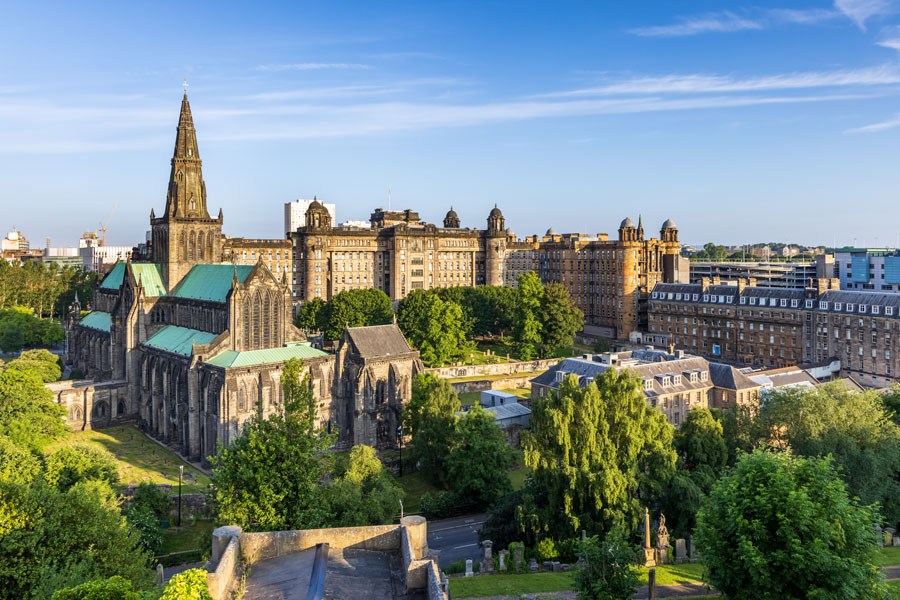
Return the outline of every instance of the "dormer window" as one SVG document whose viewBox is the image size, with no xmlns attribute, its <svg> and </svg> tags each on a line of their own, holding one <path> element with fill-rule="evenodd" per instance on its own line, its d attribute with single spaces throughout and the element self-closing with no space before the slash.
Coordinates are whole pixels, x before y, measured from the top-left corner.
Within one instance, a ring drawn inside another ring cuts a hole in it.
<svg viewBox="0 0 900 600">
<path fill-rule="evenodd" d="M 791 307 L 794 308 L 798 308 L 799 303 L 797 299 L 792 299 L 791 302 Z"/>
<path fill-rule="evenodd" d="M 744 296 L 740 297 L 739 303 L 743 305 L 744 304 L 746 304 L 746 297 L 742 297 Z"/>
<path fill-rule="evenodd" d="M 708 371 L 702 371 L 700 374 L 700 378 L 702 382 L 708 381 L 708 377 L 709 375 Z"/>
<path fill-rule="evenodd" d="M 645 391 L 649 391 L 652 390 L 653 384 L 653 380 L 651 379 L 645 379 L 643 382 Z"/>
<path fill-rule="evenodd" d="M 652 298 L 655 299 L 657 298 L 657 292 L 653 291 L 655 292 L 652 292 Z"/>
<path fill-rule="evenodd" d="M 668 376 L 668 375 L 663 377 L 663 386 L 666 387 L 670 386 L 672 384 L 672 380 L 671 376 Z"/>
<path fill-rule="evenodd" d="M 813 308 L 813 300 L 811 299 L 807 299 L 805 305 L 806 308 L 809 309 Z"/>
<path fill-rule="evenodd" d="M 692 301 L 697 301 L 699 297 L 699 294 L 693 294 L 692 299 L 694 300 Z"/>
<path fill-rule="evenodd" d="M 839 311 L 842 309 L 842 303 L 838 302 L 835 302 L 834 305 L 834 310 Z"/>
<path fill-rule="evenodd" d="M 690 375 L 690 382 L 695 383 L 697 382 L 698 378 L 698 374 L 695 372 L 691 372 Z"/>
<path fill-rule="evenodd" d="M 873 305 L 871 311 L 872 314 L 879 314 L 880 310 L 880 307 L 877 305 Z"/>
<path fill-rule="evenodd" d="M 819 309 L 823 310 L 827 310 L 828 308 L 828 302 L 822 301 L 819 304 Z"/>
<path fill-rule="evenodd" d="M 866 313 L 867 309 L 867 305 L 865 304 L 860 304 L 859 307 L 859 312 L 862 313 Z"/>
<path fill-rule="evenodd" d="M 673 378 L 673 384 L 676 385 L 680 385 L 681 383 L 681 375 L 675 375 Z"/>
<path fill-rule="evenodd" d="M 891 306 L 886 306 L 885 309 L 884 314 L 888 316 L 894 315 L 893 314 L 893 307 Z"/>
<path fill-rule="evenodd" d="M 854 304 L 852 303 L 847 303 L 846 305 L 846 309 L 848 312 L 852 312 L 854 309 Z"/>
<path fill-rule="evenodd" d="M 751 297 L 750 299 L 750 303 L 751 305 L 755 305 L 756 303 L 756 299 L 755 297 Z"/>
<path fill-rule="evenodd" d="M 734 296 L 728 296 L 727 299 L 727 301 L 729 304 L 733 303 Z"/>
<path fill-rule="evenodd" d="M 785 299 L 781 299 L 780 302 L 780 306 L 782 307 L 786 307 L 787 305 L 787 300 Z"/>
<path fill-rule="evenodd" d="M 556 382 L 559 383 L 563 382 L 565 378 L 566 373 L 560 370 L 559 369 L 556 373 Z"/>
<path fill-rule="evenodd" d="M 704 294 L 703 297 L 703 302 L 709 302 L 709 296 L 708 294 Z"/>
</svg>

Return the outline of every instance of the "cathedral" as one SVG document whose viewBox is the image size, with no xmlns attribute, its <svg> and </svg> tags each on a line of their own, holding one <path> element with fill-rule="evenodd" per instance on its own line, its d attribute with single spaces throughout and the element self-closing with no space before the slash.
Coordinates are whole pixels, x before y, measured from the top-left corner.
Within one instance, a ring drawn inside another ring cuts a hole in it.
<svg viewBox="0 0 900 600">
<path fill-rule="evenodd" d="M 137 422 L 142 429 L 193 460 L 204 460 L 215 452 L 217 442 L 227 446 L 253 415 L 265 416 L 280 409 L 283 399 L 280 377 L 285 360 L 300 358 L 311 378 L 320 426 L 336 434 L 338 448 L 362 444 L 385 448 L 396 446 L 400 409 L 410 397 L 412 376 L 424 370 L 417 351 L 411 349 L 396 324 L 346 329 L 333 354 L 314 348 L 292 323 L 292 288 L 286 277 L 276 277 L 261 258 L 253 265 L 223 262 L 232 256 L 222 233 L 223 214 L 210 217 L 195 130 L 186 93 L 181 105 L 164 212 L 158 217 L 150 211 L 151 239 L 148 261 L 119 262 L 95 289 L 91 311 L 82 317 L 77 299 L 70 313 L 67 344 L 69 362 L 93 380 L 50 386 L 68 413 L 68 424 L 77 429 L 97 428 L 125 422 Z"/>
</svg>

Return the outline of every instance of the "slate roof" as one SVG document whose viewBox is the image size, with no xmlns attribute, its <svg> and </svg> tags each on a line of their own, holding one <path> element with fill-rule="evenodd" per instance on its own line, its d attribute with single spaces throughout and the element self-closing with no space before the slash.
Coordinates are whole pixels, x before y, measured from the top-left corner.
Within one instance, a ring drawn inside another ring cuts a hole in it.
<svg viewBox="0 0 900 600">
<path fill-rule="evenodd" d="M 828 290 L 818 298 L 817 306 L 820 301 L 829 302 L 827 311 L 851 314 L 858 313 L 860 304 L 870 307 L 874 305 L 882 307 L 887 306 L 894 307 L 893 316 L 900 316 L 900 294 L 894 293 L 886 293 L 867 291 L 848 291 Z M 834 303 L 841 303 L 843 308 L 839 311 L 834 311 Z M 847 311 L 845 306 L 849 303 L 854 305 L 854 311 Z M 871 308 L 867 308 L 867 314 L 871 314 Z M 884 316 L 884 311 L 880 311 L 880 316 Z"/>
<path fill-rule="evenodd" d="M 110 332 L 111 326 L 111 316 L 109 312 L 93 311 L 83 317 L 80 321 L 80 325 L 101 331 Z"/>
<path fill-rule="evenodd" d="M 753 381 L 754 381 L 765 387 L 772 387 L 776 388 L 787 387 L 814 387 L 819 384 L 818 380 L 806 371 L 797 367 L 787 367 L 756 372 L 748 376 Z"/>
<path fill-rule="evenodd" d="M 328 355 L 324 352 L 314 348 L 307 344 L 292 344 L 282 347 L 240 352 L 228 350 L 206 361 L 210 365 L 224 368 L 241 367 L 264 364 L 282 363 L 292 358 L 303 359 L 313 358 Z"/>
<path fill-rule="evenodd" d="M 395 355 L 411 352 L 411 349 L 397 324 L 349 328 L 348 335 L 359 353 L 363 358 Z"/>
<path fill-rule="evenodd" d="M 507 419 L 520 417 L 532 414 L 532 410 L 521 404 L 516 402 L 490 407 L 484 407 L 484 410 L 493 414 L 496 421 L 502 421 Z"/>
<path fill-rule="evenodd" d="M 170 325 L 166 325 L 144 342 L 146 346 L 163 350 L 184 356 L 191 356 L 192 344 L 206 344 L 214 340 L 218 334 Z"/>
<path fill-rule="evenodd" d="M 760 387 L 760 384 L 753 381 L 740 371 L 733 366 L 722 364 L 709 362 L 710 377 L 715 387 L 737 390 Z"/>
<path fill-rule="evenodd" d="M 143 289 L 145 296 L 152 297 L 165 296 L 167 292 L 162 277 L 160 265 L 152 263 L 131 263 L 132 270 L 136 279 L 140 284 Z"/>
<path fill-rule="evenodd" d="M 236 271 L 239 283 L 244 283 L 254 266 L 246 265 L 218 264 L 195 264 L 174 290 L 171 295 L 175 297 L 221 302 L 225 302 L 228 294 L 232 287 L 232 281 Z"/>
<path fill-rule="evenodd" d="M 99 287 L 102 289 L 111 290 L 120 288 L 124 280 L 126 266 L 126 262 L 118 261 L 111 271 L 105 277 Z"/>
</svg>

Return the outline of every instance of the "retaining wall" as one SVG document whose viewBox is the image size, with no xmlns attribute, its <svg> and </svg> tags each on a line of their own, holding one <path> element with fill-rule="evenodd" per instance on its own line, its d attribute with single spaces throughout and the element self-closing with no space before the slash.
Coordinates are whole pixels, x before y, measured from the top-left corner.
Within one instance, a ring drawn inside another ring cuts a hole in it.
<svg viewBox="0 0 900 600">
<path fill-rule="evenodd" d="M 478 392 L 486 390 L 503 390 L 515 388 L 530 388 L 530 380 L 536 375 L 530 374 L 525 376 L 511 376 L 507 378 L 459 381 L 451 382 L 451 386 L 454 392 L 458 393 L 474 392 Z"/>
<path fill-rule="evenodd" d="M 394 524 L 383 526 L 353 527 L 324 529 L 245 533 L 240 534 L 240 546 L 243 555 L 248 564 L 258 561 L 308 549 L 316 546 L 317 543 L 328 543 L 331 548 L 353 548 L 385 552 L 397 552 L 400 548 L 400 528 Z"/>
<path fill-rule="evenodd" d="M 446 379 L 481 376 L 508 375 L 538 371 L 543 371 L 558 363 L 562 359 L 556 358 L 531 361 L 522 361 L 510 362 L 488 365 L 467 365 L 426 369 L 427 372 Z"/>
</svg>

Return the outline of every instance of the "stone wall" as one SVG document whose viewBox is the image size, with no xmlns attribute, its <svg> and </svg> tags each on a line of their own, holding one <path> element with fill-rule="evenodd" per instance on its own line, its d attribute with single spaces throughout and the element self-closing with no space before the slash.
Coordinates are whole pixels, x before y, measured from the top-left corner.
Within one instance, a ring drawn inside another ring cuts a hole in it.
<svg viewBox="0 0 900 600">
<path fill-rule="evenodd" d="M 539 371 L 543 371 L 558 363 L 562 359 L 556 358 L 539 360 L 511 362 L 489 365 L 466 365 L 454 367 L 447 367 L 426 369 L 426 371 L 442 378 L 448 379 L 466 377 L 483 376 L 506 375 Z"/>
<path fill-rule="evenodd" d="M 353 548 L 393 553 L 400 551 L 400 528 L 395 525 L 356 527 L 268 532 L 242 533 L 240 537 L 241 551 L 247 563 L 251 564 L 255 562 L 314 547 L 319 543 L 327 543 L 333 548 Z"/>
<path fill-rule="evenodd" d="M 230 597 L 230 593 L 241 569 L 239 539 L 241 529 L 237 527 L 222 527 L 213 532 L 213 554 L 208 564 L 207 583 L 210 594 L 214 600 L 224 600 Z"/>
<path fill-rule="evenodd" d="M 55 401 L 66 410 L 66 424 L 75 431 L 96 429 L 130 422 L 135 419 L 137 412 L 136 402 L 129 398 L 127 381 L 117 380 L 96 383 L 92 380 L 67 380 L 44 384 L 53 393 Z"/>
<path fill-rule="evenodd" d="M 434 561 L 430 561 L 427 570 L 427 596 L 428 600 L 448 600 L 449 596 L 445 591 L 445 585 L 446 579 L 441 577 L 441 573 L 437 565 Z"/>
</svg>

